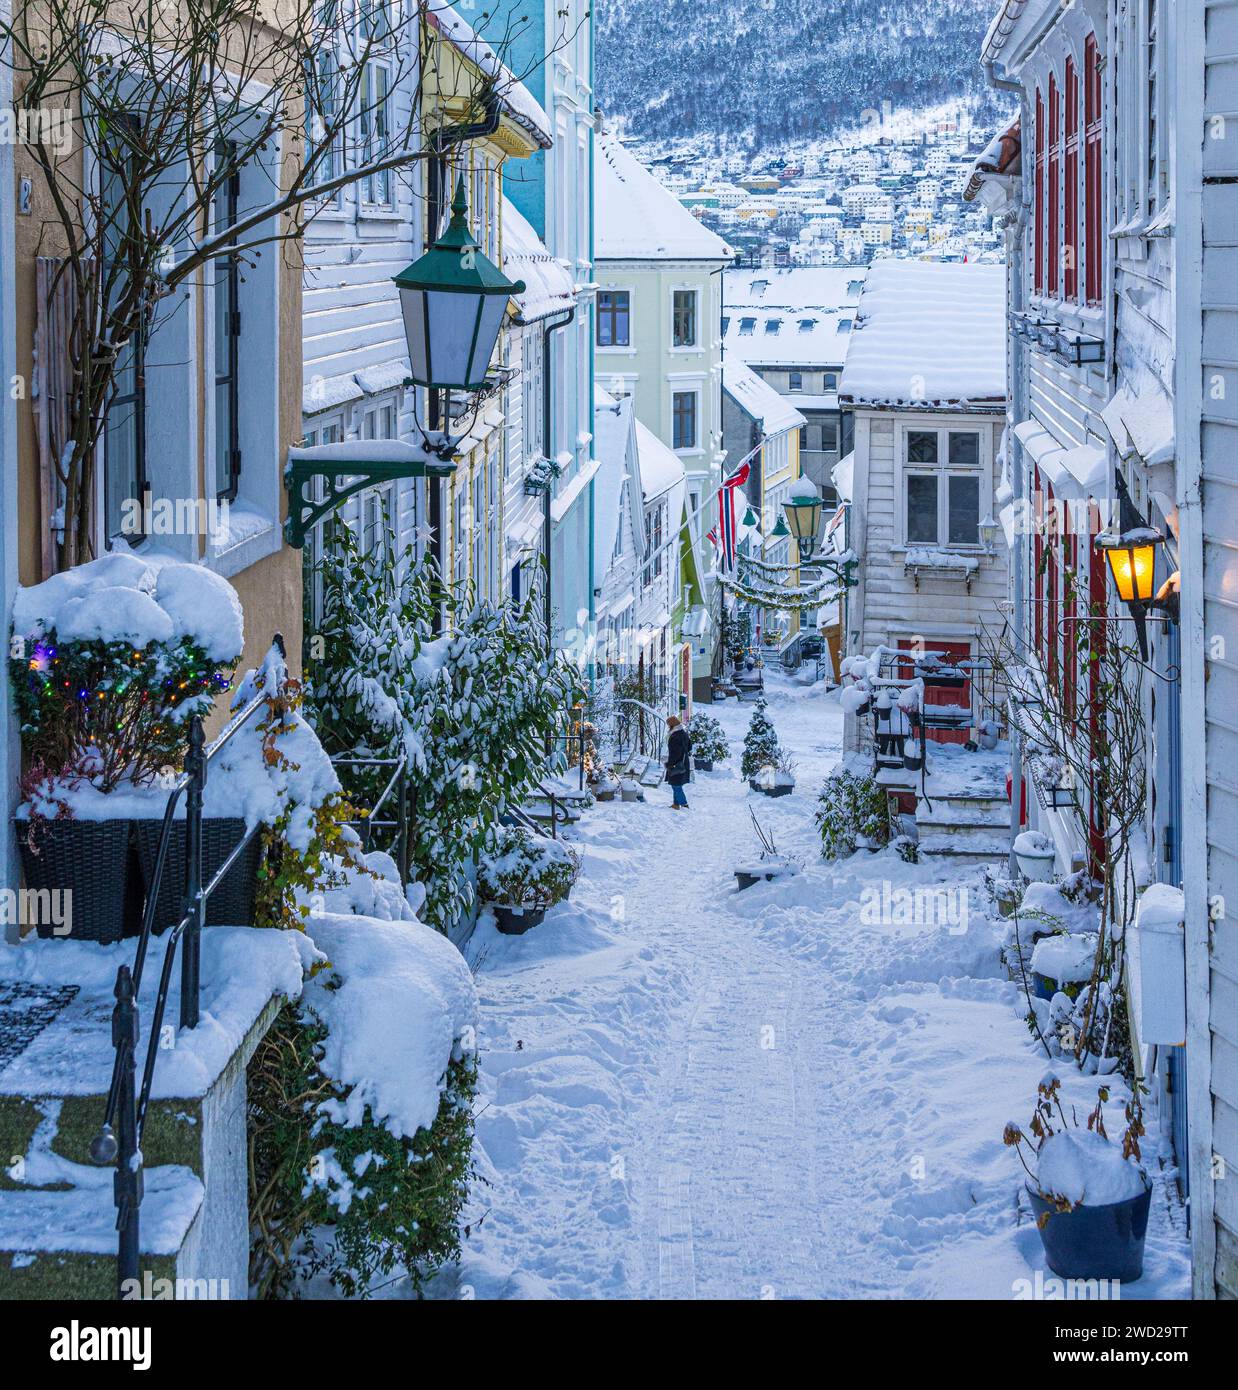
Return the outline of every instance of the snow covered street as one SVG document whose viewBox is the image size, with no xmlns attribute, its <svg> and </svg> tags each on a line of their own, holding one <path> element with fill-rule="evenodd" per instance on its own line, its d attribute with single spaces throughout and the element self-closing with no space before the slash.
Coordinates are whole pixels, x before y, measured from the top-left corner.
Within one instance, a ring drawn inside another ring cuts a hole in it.
<svg viewBox="0 0 1238 1390">
<path fill-rule="evenodd" d="M 841 715 L 835 698 L 782 682 L 772 686 L 769 715 L 798 765 L 796 793 L 779 801 L 753 796 L 738 775 L 738 754 L 751 706 L 715 708 L 732 744 L 732 761 L 688 787 L 691 814 L 673 815 L 667 787 L 650 790 L 648 803 L 597 805 L 574 831 L 586 868 L 572 900 L 522 939 L 499 936 L 487 913 L 467 947 L 481 996 L 477 1166 L 463 1263 L 436 1282 L 438 1296 L 608 1298 L 1020 1297 L 1046 1265 L 1002 1125 L 1028 1118 L 1046 1063 L 1013 1011 L 1014 991 L 998 963 L 999 928 L 987 920 L 980 871 L 905 865 L 892 851 L 824 865 L 811 817 L 822 778 L 840 757 Z M 1123 1297 L 1185 1297 L 1189 1283 L 1184 1214 L 1163 1174 L 1157 1175 L 1144 1278 Z M 954 925 L 893 925 L 871 906 L 884 885 L 966 887 L 966 914 Z M 806 871 L 795 879 L 735 893 L 734 864 L 756 856 L 748 806 Z M 1071 1096 L 1094 1103 L 1095 1083 L 1071 1077 Z"/>
</svg>

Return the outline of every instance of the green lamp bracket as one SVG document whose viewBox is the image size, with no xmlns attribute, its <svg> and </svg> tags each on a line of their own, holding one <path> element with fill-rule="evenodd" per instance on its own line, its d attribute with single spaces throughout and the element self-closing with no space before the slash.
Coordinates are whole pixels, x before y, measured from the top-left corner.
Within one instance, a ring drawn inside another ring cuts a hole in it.
<svg viewBox="0 0 1238 1390">
<path fill-rule="evenodd" d="M 341 457 L 339 446 L 329 445 L 290 449 L 285 470 L 285 481 L 289 496 L 289 512 L 284 535 L 289 545 L 297 549 L 303 549 L 308 532 L 351 497 L 369 488 L 389 482 L 417 477 L 448 478 L 455 470 L 452 462 L 431 456 L 414 446 L 397 441 L 374 442 L 374 452 L 384 454 L 381 458 L 366 459 L 353 456 Z M 315 480 L 320 480 L 322 487 L 314 488 Z"/>
</svg>

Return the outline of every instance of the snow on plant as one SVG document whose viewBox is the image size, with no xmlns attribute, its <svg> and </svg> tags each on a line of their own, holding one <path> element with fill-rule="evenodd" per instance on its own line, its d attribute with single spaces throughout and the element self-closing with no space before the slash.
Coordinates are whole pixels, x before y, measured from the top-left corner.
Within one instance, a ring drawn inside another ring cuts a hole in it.
<svg viewBox="0 0 1238 1390">
<path fill-rule="evenodd" d="M 827 777 L 820 793 L 814 821 L 822 839 L 822 857 L 828 860 L 838 860 L 851 856 L 859 847 L 882 848 L 890 842 L 891 830 L 887 796 L 871 776 L 858 774 L 841 766 Z"/>
<path fill-rule="evenodd" d="M 688 726 L 692 754 L 695 758 L 715 762 L 726 761 L 730 755 L 730 747 L 722 727 L 718 720 L 703 712 L 693 714 Z"/>
<path fill-rule="evenodd" d="M 484 901 L 506 907 L 547 908 L 566 900 L 581 873 L 581 857 L 562 840 L 544 838 L 522 828 L 496 827 L 491 833 L 485 850 L 479 858 L 478 891 Z"/>
<path fill-rule="evenodd" d="M 311 638 L 311 702 L 332 748 L 365 756 L 406 756 L 410 773 L 408 818 L 411 860 L 426 891 L 424 919 L 443 932 L 449 931 L 472 906 L 471 868 L 491 826 L 530 793 L 547 769 L 546 749 L 578 693 L 579 675 L 558 653 L 548 652 L 535 603 L 498 606 L 443 590 L 432 561 L 409 554 L 374 564 L 340 528 L 339 544 L 328 545 L 323 562 L 323 619 L 317 645 Z M 440 604 L 446 609 L 448 632 L 432 636 L 431 616 Z"/>
<path fill-rule="evenodd" d="M 240 604 L 231 585 L 202 566 L 177 563 L 153 564 L 120 552 L 54 576 L 39 585 L 20 590 L 14 603 L 9 665 L 22 738 L 32 771 L 33 804 L 63 802 L 60 791 L 78 785 L 108 794 L 122 786 L 147 787 L 164 769 L 179 769 L 187 746 L 187 724 L 192 716 L 208 714 L 217 696 L 229 689 L 244 639 Z"/>
<path fill-rule="evenodd" d="M 1124 1105 L 1125 1124 L 1120 1147 L 1109 1140 L 1103 1111 L 1110 1098 L 1109 1088 L 1098 1087 L 1097 1102 L 1081 1124 L 1073 1106 L 1068 1116 L 1060 1095 L 1061 1081 L 1052 1071 L 1039 1082 L 1036 1106 L 1027 1133 L 1014 1121 L 1006 1123 L 1002 1142 L 1014 1150 L 1035 1189 L 1060 1212 L 1069 1212 L 1080 1206 L 1104 1206 L 1140 1195 L 1149 1186 L 1138 1141 L 1145 1133 L 1138 1087 Z M 1042 1228 L 1052 1214 L 1045 1212 L 1037 1222 Z"/>
<path fill-rule="evenodd" d="M 777 768 L 782 756 L 775 728 L 767 713 L 767 702 L 763 694 L 758 699 L 744 741 L 744 750 L 741 763 L 741 776 L 751 779 L 758 776 L 763 768 Z"/>
</svg>

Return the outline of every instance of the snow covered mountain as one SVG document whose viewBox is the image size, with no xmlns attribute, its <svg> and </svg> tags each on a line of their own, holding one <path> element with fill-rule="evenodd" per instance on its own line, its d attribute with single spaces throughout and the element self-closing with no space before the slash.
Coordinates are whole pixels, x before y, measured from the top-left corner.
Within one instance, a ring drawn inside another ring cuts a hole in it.
<svg viewBox="0 0 1238 1390">
<path fill-rule="evenodd" d="M 974 120 L 996 122 L 998 109 L 984 83 L 978 57 L 984 33 L 995 9 L 995 0 L 726 0 L 715 7 L 698 0 L 596 0 L 598 100 L 608 117 L 620 119 L 627 133 L 645 140 L 698 135 L 712 144 L 775 148 L 863 123 L 866 112 L 931 107 L 951 101 L 975 102 Z"/>
</svg>

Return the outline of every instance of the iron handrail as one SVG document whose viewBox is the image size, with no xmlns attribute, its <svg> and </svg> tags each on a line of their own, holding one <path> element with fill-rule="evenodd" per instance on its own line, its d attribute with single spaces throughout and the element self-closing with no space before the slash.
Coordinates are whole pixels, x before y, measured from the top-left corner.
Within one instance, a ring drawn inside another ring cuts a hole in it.
<svg viewBox="0 0 1238 1390">
<path fill-rule="evenodd" d="M 180 1030 L 196 1029 L 200 1016 L 200 972 L 201 938 L 207 902 L 258 832 L 260 822 L 247 829 L 205 886 L 202 881 L 203 792 L 211 759 L 261 710 L 268 707 L 279 692 L 262 692 L 234 715 L 208 747 L 201 717 L 195 714 L 190 723 L 185 769 L 171 789 L 165 809 L 133 965 L 120 965 L 116 977 L 112 1038 L 115 1055 L 103 1121 L 89 1148 L 92 1161 L 101 1166 L 115 1164 L 114 1187 L 118 1237 L 118 1298 L 140 1278 L 140 1209 L 143 1193 L 141 1146 L 177 948 L 183 936 L 185 944 L 181 959 Z M 167 942 L 154 1003 L 140 1090 L 135 1089 L 136 1057 L 140 1034 L 138 999 L 166 865 L 176 810 L 183 795 L 185 799 L 185 890 L 182 915 L 166 932 Z M 282 657 L 287 656 L 284 640 L 278 632 L 272 641 Z"/>
<path fill-rule="evenodd" d="M 345 756 L 331 758 L 334 767 L 392 767 L 394 771 L 373 806 L 362 820 L 347 823 L 355 828 L 360 827 L 363 843 L 368 853 L 373 830 L 394 830 L 396 841 L 396 862 L 403 882 L 407 882 L 409 875 L 408 801 L 407 794 L 407 754 L 396 758 L 372 758 Z M 387 820 L 378 818 L 379 814 L 395 790 L 394 818 Z"/>
</svg>

